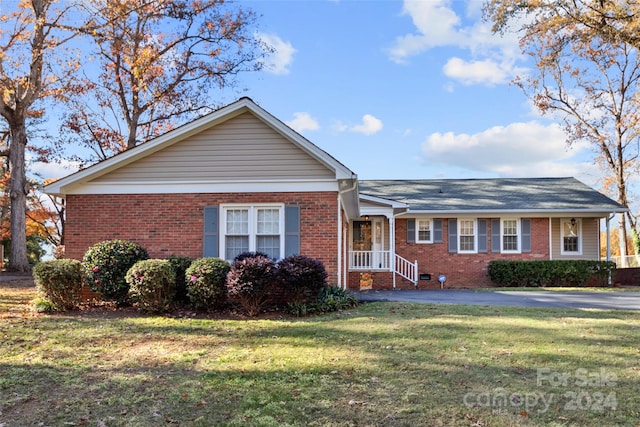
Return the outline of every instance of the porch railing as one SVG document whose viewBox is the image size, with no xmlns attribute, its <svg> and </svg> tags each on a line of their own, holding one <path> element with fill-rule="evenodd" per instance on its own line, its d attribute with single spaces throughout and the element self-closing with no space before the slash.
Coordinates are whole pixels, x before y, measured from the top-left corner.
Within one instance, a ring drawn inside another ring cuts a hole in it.
<svg viewBox="0 0 640 427">
<path fill-rule="evenodd" d="M 349 268 L 353 270 L 365 270 L 380 269 L 389 270 L 391 266 L 390 259 L 390 251 L 366 251 L 350 251 L 349 256 Z"/>
<path fill-rule="evenodd" d="M 406 279 L 410 281 L 416 286 L 418 279 L 418 265 L 417 260 L 412 262 L 396 254 L 395 259 L 395 273 Z"/>
<path fill-rule="evenodd" d="M 349 251 L 349 270 L 385 270 L 390 271 L 410 281 L 415 285 L 418 281 L 418 265 L 417 261 L 410 261 L 396 254 L 392 263 L 390 251 L 358 251 Z"/>
</svg>

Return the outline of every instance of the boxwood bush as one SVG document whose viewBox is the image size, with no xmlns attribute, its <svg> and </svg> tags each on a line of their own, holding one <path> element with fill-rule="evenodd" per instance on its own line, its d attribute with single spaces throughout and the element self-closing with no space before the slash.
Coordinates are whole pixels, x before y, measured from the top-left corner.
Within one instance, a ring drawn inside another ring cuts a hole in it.
<svg viewBox="0 0 640 427">
<path fill-rule="evenodd" d="M 128 271 L 125 278 L 130 288 L 129 293 L 132 300 L 137 303 L 140 309 L 151 312 L 160 312 L 168 310 L 171 305 L 173 297 L 176 278 L 174 269 L 168 260 L 156 259 L 149 259 L 136 262 Z"/>
<path fill-rule="evenodd" d="M 223 307 L 226 302 L 226 279 L 230 269 L 230 265 L 227 261 L 217 258 L 201 258 L 193 261 L 186 270 L 185 275 L 187 295 L 191 303 L 195 308 L 209 310 L 215 309 Z"/>
<path fill-rule="evenodd" d="M 81 264 L 79 260 L 63 259 L 37 263 L 33 269 L 33 273 L 34 281 L 38 291 L 43 298 L 50 303 L 50 309 L 60 311 L 77 309 L 81 302 L 81 290 L 83 282 Z"/>
<path fill-rule="evenodd" d="M 240 254 L 234 261 L 227 277 L 227 290 L 229 297 L 241 305 L 247 315 L 254 316 L 261 312 L 264 308 L 272 299 L 274 292 L 277 291 L 275 281 L 276 266 L 274 260 L 260 253 L 249 253 Z"/>
<path fill-rule="evenodd" d="M 488 263 L 488 275 L 490 280 L 498 286 L 513 287 L 577 287 L 589 285 L 606 286 L 609 272 L 615 270 L 615 263 L 602 261 L 578 260 L 549 260 L 527 261 L 493 260 Z"/>
<path fill-rule="evenodd" d="M 93 291 L 98 292 L 106 299 L 122 304 L 126 303 L 129 290 L 129 286 L 125 279 L 127 271 L 138 261 L 148 259 L 149 256 L 145 248 L 136 243 L 124 240 L 111 240 L 97 243 L 90 247 L 85 254 L 82 261 L 82 266 L 87 282 Z"/>
</svg>

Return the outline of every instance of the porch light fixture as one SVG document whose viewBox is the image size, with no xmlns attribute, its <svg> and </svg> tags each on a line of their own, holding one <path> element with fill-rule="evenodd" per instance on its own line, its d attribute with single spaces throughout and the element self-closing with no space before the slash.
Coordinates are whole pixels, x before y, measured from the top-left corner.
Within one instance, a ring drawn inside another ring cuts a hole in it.
<svg viewBox="0 0 640 427">
<path fill-rule="evenodd" d="M 576 224 L 576 220 L 575 218 L 571 218 L 570 222 L 573 229 L 573 226 L 574 228 Z"/>
<path fill-rule="evenodd" d="M 364 215 L 363 217 L 364 221 L 369 221 L 369 215 Z"/>
</svg>

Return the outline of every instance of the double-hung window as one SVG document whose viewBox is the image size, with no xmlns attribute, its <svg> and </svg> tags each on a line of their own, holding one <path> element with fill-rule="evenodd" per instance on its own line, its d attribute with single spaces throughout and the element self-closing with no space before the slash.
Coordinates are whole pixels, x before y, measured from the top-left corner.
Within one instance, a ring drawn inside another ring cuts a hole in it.
<svg viewBox="0 0 640 427">
<path fill-rule="evenodd" d="M 283 207 L 279 205 L 225 205 L 223 209 L 222 221 L 223 231 L 221 238 L 225 259 L 232 260 L 240 253 L 250 251 L 257 251 L 265 253 L 272 258 L 279 259 L 283 257 L 283 238 L 284 220 Z"/>
<path fill-rule="evenodd" d="M 520 240 L 520 221 L 517 219 L 501 219 L 501 253 L 520 253 L 521 249 Z"/>
<path fill-rule="evenodd" d="M 431 219 L 418 219 L 416 222 L 416 243 L 433 243 L 433 223 Z"/>
<path fill-rule="evenodd" d="M 477 252 L 477 244 L 476 223 L 476 219 L 458 219 L 458 253 L 473 253 Z"/>
<path fill-rule="evenodd" d="M 581 219 L 570 218 L 572 219 L 561 219 L 561 253 L 564 255 L 580 255 L 582 251 L 581 244 Z"/>
</svg>

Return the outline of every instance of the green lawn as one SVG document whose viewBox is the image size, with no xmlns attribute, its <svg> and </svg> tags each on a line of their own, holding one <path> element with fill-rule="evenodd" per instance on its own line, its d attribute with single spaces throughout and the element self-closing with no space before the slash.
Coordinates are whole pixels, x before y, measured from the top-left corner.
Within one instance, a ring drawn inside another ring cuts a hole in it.
<svg viewBox="0 0 640 427">
<path fill-rule="evenodd" d="M 385 303 L 366 304 L 352 310 L 314 318 L 295 319 L 227 320 L 192 317 L 173 318 L 104 311 L 91 311 L 60 315 L 32 315 L 24 303 L 35 296 L 32 288 L 0 285 L 0 426 L 308 426 L 636 426 L 640 421 L 640 312 L 537 309 Z"/>
</svg>

